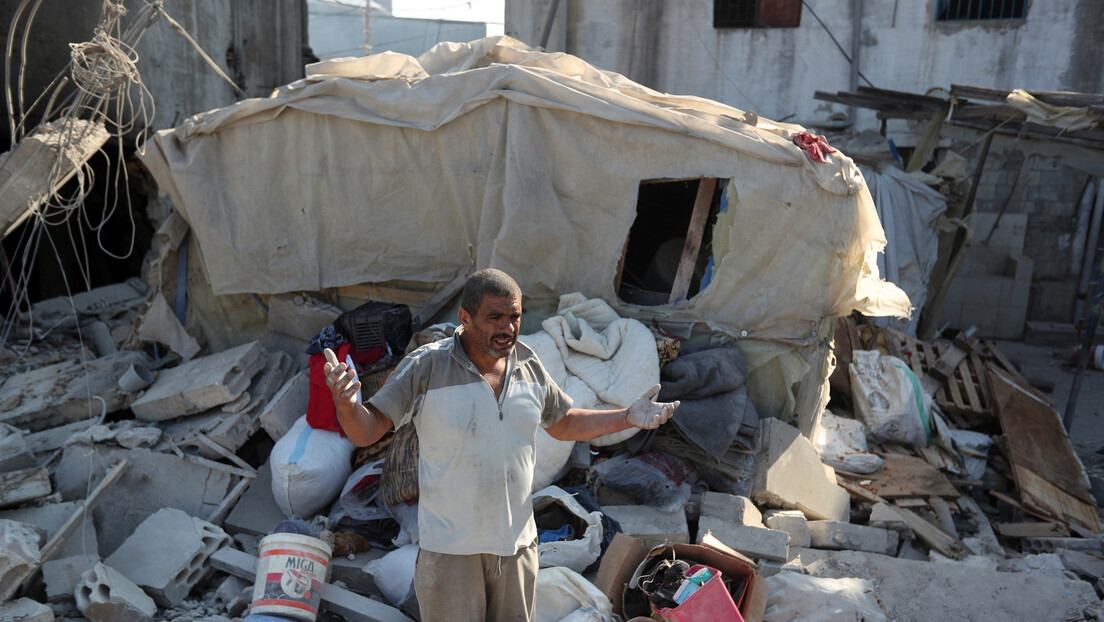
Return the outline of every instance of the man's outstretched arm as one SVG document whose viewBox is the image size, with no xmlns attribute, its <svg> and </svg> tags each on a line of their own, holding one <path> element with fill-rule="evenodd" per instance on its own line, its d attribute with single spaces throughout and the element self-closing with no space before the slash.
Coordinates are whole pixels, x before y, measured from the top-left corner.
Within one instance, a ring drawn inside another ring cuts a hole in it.
<svg viewBox="0 0 1104 622">
<path fill-rule="evenodd" d="M 564 441 L 587 441 L 633 427 L 644 429 L 654 429 L 668 420 L 679 406 L 679 401 L 666 403 L 653 401 L 661 386 L 657 384 L 627 408 L 614 410 L 595 410 L 575 408 L 570 409 L 560 421 L 545 430 L 554 438 Z"/>
<path fill-rule="evenodd" d="M 332 394 L 338 420 L 347 438 L 356 446 L 363 447 L 375 444 L 394 424 L 388 416 L 369 404 L 357 402 L 356 396 L 361 386 L 354 373 L 344 363 L 340 363 L 331 349 L 327 348 L 323 351 L 327 360 L 323 370 L 326 378 L 326 382 Z"/>
</svg>

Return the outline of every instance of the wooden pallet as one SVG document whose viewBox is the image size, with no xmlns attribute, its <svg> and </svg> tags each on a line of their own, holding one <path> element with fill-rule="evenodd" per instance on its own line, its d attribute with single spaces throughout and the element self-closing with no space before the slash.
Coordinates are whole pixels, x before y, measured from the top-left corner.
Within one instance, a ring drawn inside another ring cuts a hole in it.
<svg viewBox="0 0 1104 622">
<path fill-rule="evenodd" d="M 970 417 L 989 418 L 994 416 L 992 393 L 983 359 L 976 350 L 971 349 L 935 394 L 935 402 L 942 412 Z M 910 365 L 917 378 L 923 379 L 943 355 L 954 346 L 950 344 L 933 344 L 921 341 L 900 332 L 887 329 L 886 342 L 887 349 Z"/>
</svg>

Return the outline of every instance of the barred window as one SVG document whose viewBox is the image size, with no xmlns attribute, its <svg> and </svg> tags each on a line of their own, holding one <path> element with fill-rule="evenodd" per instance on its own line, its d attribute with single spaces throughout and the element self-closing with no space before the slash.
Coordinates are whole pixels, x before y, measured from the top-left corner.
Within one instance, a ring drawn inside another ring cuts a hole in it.
<svg viewBox="0 0 1104 622">
<path fill-rule="evenodd" d="M 1022 19 L 1026 18 L 1028 0 L 938 0 L 937 4 L 936 21 L 959 21 L 1005 19 Z"/>
</svg>

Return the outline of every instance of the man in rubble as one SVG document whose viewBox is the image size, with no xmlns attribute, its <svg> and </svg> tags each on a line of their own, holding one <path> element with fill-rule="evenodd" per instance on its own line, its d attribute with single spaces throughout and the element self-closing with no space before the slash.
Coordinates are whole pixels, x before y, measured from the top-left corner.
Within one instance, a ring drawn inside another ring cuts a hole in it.
<svg viewBox="0 0 1104 622">
<path fill-rule="evenodd" d="M 515 281 L 501 270 L 488 269 L 475 272 L 464 285 L 459 313 L 461 324 L 452 337 L 418 348 L 401 361 L 382 388 L 362 405 L 355 400 L 360 384 L 353 373 L 327 349 L 326 379 L 334 398 L 338 419 L 350 441 L 359 446 L 373 445 L 392 427 L 415 424 L 419 440 L 419 523 L 420 545 L 414 583 L 422 619 L 428 621 L 527 621 L 533 618 L 538 563 L 537 538 L 531 499 L 537 427 L 543 427 L 554 439 L 584 442 L 632 427 L 652 430 L 666 421 L 680 403 L 654 403 L 659 384 L 624 410 L 589 410 L 573 408 L 571 400 L 552 380 L 535 354 L 518 340 L 522 311 L 521 292 Z"/>
</svg>

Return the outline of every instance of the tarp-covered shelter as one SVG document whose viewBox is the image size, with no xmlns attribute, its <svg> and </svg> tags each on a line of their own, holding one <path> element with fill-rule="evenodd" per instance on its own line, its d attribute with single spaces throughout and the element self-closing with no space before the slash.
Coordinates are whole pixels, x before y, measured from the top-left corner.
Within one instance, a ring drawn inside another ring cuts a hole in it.
<svg viewBox="0 0 1104 622">
<path fill-rule="evenodd" d="M 848 157 L 830 151 L 819 163 L 793 141 L 801 126 L 775 123 L 710 100 L 659 93 L 569 55 L 536 51 L 509 37 L 492 37 L 466 44 L 441 44 L 417 58 L 390 53 L 311 64 L 307 77 L 276 90 L 269 98 L 248 100 L 192 118 L 152 139 L 144 160 L 190 226 L 202 253 L 203 269 L 215 294 L 275 294 L 390 281 L 447 282 L 467 266 L 501 268 L 515 277 L 528 297 L 552 301 L 570 291 L 606 300 L 622 315 L 700 327 L 748 343 L 778 344 L 767 357 L 748 356 L 753 370 L 783 353 L 824 344 L 826 320 L 858 310 L 869 315 L 908 316 L 909 302 L 903 291 L 879 278 L 876 259 L 886 240 L 861 173 Z M 615 286 L 643 180 L 711 178 L 726 180 L 726 208 L 712 228 L 713 269 L 710 283 L 694 296 L 671 305 L 639 306 L 620 301 Z M 780 363 L 777 371 L 787 392 L 808 366 Z"/>
</svg>

